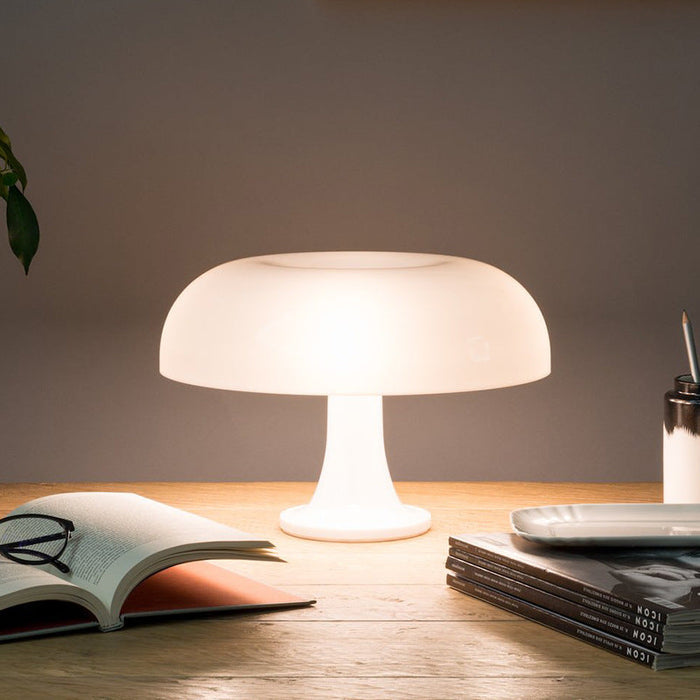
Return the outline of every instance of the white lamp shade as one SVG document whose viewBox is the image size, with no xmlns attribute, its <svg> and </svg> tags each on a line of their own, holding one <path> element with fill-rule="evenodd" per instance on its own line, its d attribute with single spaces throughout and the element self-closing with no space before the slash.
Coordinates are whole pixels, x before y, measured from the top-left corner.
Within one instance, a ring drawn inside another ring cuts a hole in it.
<svg viewBox="0 0 700 700">
<path fill-rule="evenodd" d="M 550 373 L 550 345 L 545 321 L 535 301 L 515 279 L 493 266 L 470 259 L 432 254 L 377 252 L 318 252 L 271 255 L 235 260 L 213 268 L 193 281 L 178 297 L 165 320 L 160 346 L 160 371 L 164 376 L 186 383 L 222 389 L 285 394 L 334 395 L 390 395 L 443 393 L 503 387 L 540 379 Z"/>
</svg>

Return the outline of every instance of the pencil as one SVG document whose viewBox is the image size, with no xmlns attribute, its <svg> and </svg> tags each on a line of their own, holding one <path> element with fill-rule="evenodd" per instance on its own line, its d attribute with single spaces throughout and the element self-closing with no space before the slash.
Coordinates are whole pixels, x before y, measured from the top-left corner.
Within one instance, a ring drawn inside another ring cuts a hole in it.
<svg viewBox="0 0 700 700">
<path fill-rule="evenodd" d="M 693 382 L 697 383 L 700 382 L 700 371 L 698 368 L 698 362 L 693 330 L 691 322 L 685 310 L 682 311 L 682 325 L 687 353 Z"/>
</svg>

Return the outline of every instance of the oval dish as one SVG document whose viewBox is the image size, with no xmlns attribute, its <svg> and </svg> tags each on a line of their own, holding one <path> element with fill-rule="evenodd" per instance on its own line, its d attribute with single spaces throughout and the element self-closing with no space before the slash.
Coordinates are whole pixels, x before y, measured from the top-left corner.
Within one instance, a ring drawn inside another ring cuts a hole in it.
<svg viewBox="0 0 700 700">
<path fill-rule="evenodd" d="M 511 524 L 517 534 L 528 540 L 553 545 L 594 546 L 700 546 L 700 504 L 578 504 L 542 506 L 511 511 Z"/>
</svg>

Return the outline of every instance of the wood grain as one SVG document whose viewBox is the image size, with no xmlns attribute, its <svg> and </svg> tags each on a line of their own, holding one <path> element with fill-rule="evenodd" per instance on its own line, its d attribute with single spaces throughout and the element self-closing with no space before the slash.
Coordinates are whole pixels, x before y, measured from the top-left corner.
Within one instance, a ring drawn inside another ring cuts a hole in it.
<svg viewBox="0 0 700 700">
<path fill-rule="evenodd" d="M 660 501 L 660 484 L 411 483 L 397 484 L 403 501 L 428 508 L 433 514 L 433 530 L 421 537 L 393 542 L 365 544 L 323 543 L 289 537 L 277 528 L 279 510 L 309 500 L 313 484 L 112 483 L 108 484 L 5 484 L 0 492 L 0 510 L 4 513 L 34 497 L 69 490 L 129 490 L 263 535 L 275 542 L 286 563 L 226 562 L 234 570 L 318 599 L 315 608 L 162 622 L 138 623 L 118 632 L 103 634 L 92 632 L 6 644 L 0 647 L 3 670 L 2 698 L 575 698 L 695 698 L 700 686 L 700 669 L 683 669 L 656 673 L 449 589 L 444 584 L 448 534 L 509 529 L 508 514 L 514 508 L 547 503 Z"/>
</svg>

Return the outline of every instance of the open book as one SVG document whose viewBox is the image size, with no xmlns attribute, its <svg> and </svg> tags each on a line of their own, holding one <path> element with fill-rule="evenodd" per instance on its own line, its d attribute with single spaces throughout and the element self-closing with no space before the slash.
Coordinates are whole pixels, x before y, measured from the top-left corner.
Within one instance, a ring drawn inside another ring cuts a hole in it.
<svg viewBox="0 0 700 700">
<path fill-rule="evenodd" d="M 215 564 L 200 560 L 215 559 L 254 559 L 280 561 L 270 550 L 272 543 L 239 530 L 131 493 L 80 492 L 58 494 L 33 500 L 15 509 L 10 515 L 29 513 L 51 515 L 73 521 L 75 529 L 60 559 L 71 569 L 65 574 L 50 564 L 31 566 L 0 557 L 0 641 L 33 635 L 90 627 L 108 631 L 122 627 L 125 618 L 149 615 L 202 612 L 218 610 L 300 606 L 314 603 L 235 574 Z"/>
</svg>

